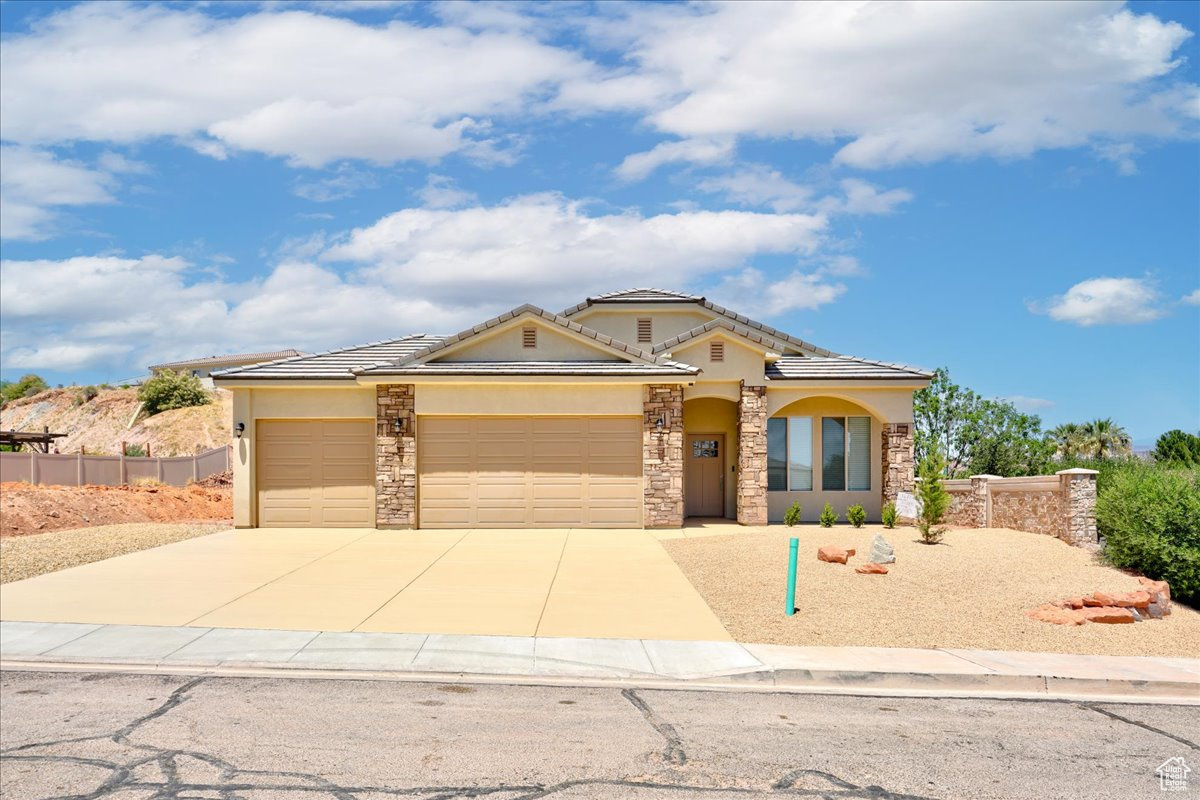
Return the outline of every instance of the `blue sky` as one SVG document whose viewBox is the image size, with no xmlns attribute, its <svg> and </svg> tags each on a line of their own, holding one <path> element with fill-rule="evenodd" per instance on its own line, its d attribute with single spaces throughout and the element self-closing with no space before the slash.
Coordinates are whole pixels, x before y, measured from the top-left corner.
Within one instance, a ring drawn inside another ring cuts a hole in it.
<svg viewBox="0 0 1200 800">
<path fill-rule="evenodd" d="M 205 354 L 293 347 L 316 351 L 418 331 L 450 333 L 525 301 L 559 310 L 593 293 L 639 285 L 691 290 L 841 353 L 950 369 L 956 381 L 1057 422 L 1112 415 L 1144 444 L 1168 428 L 1200 429 L 1200 180 L 1199 3 L 672 4 L 366 3 L 60 4 L 0 3 L 0 194 L 0 373 L 8 379 L 33 370 L 56 382 L 113 380 L 142 373 L 148 363 Z"/>
</svg>

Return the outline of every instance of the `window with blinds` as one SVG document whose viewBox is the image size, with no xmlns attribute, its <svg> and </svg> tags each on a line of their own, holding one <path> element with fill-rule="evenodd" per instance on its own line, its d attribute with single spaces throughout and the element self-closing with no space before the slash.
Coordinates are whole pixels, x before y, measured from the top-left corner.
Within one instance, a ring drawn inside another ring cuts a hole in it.
<svg viewBox="0 0 1200 800">
<path fill-rule="evenodd" d="M 537 329 L 534 327 L 527 327 L 523 329 L 523 348 L 537 348 Z"/>
<path fill-rule="evenodd" d="M 845 472 L 845 417 L 823 417 L 822 422 L 822 488 L 826 491 L 844 491 L 846 487 Z"/>
<path fill-rule="evenodd" d="M 710 361 L 715 362 L 723 362 L 725 353 L 725 343 L 722 341 L 712 341 L 710 344 Z"/>
<path fill-rule="evenodd" d="M 870 417 L 822 417 L 822 488 L 827 491 L 869 491 L 871 487 L 871 430 Z"/>
<path fill-rule="evenodd" d="M 847 486 L 850 491 L 866 491 L 871 489 L 871 465 L 870 450 L 871 426 L 869 417 L 847 417 Z"/>
<path fill-rule="evenodd" d="M 811 417 L 768 418 L 767 440 L 768 450 L 768 491 L 810 491 L 813 487 L 813 421 Z"/>
<path fill-rule="evenodd" d="M 652 332 L 652 318 L 639 318 L 637 321 L 637 341 L 640 343 L 653 343 Z"/>
</svg>

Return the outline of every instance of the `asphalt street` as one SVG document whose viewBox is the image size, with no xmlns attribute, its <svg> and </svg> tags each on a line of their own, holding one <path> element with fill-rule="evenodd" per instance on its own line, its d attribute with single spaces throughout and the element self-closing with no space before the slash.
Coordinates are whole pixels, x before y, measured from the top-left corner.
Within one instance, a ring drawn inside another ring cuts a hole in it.
<svg viewBox="0 0 1200 800">
<path fill-rule="evenodd" d="M 1052 701 L 925 699 L 645 689 L 591 688 L 80 673 L 4 672 L 0 679 L 0 792 L 5 800 L 60 797 L 130 800 L 354 800 L 483 798 L 726 800 L 763 797 L 902 798 L 1137 798 L 1200 795 L 1200 772 L 1187 794 L 1163 794 L 1154 769 L 1170 757 L 1181 756 L 1200 770 L 1200 707 Z"/>
</svg>

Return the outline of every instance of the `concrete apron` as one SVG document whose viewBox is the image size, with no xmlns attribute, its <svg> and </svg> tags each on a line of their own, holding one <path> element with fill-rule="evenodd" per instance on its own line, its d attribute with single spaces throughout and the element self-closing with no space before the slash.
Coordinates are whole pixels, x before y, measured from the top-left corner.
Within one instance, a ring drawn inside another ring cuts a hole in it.
<svg viewBox="0 0 1200 800">
<path fill-rule="evenodd" d="M 98 671 L 236 676 L 391 680 L 589 686 L 634 686 L 715 690 L 804 692 L 893 696 L 994 697 L 1185 704 L 1200 705 L 1200 659 L 1094 656 L 946 649 L 791 647 L 723 642 L 300 631 L 48 623 L 4 622 L 0 624 L 0 669 Z"/>
</svg>

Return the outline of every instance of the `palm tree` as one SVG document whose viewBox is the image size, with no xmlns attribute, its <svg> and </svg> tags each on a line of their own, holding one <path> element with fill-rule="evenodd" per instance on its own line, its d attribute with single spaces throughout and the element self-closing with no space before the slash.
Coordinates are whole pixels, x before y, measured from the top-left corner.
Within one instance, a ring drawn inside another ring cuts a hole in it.
<svg viewBox="0 0 1200 800">
<path fill-rule="evenodd" d="M 1073 422 L 1059 425 L 1049 432 L 1050 439 L 1056 444 L 1056 455 L 1061 459 L 1076 457 L 1082 449 L 1083 431 L 1083 426 Z"/>
<path fill-rule="evenodd" d="M 1098 459 L 1114 456 L 1125 455 L 1131 452 L 1131 438 L 1124 428 L 1118 425 L 1110 418 L 1094 419 L 1084 424 L 1081 431 L 1081 448 L 1083 453 Z"/>
</svg>

